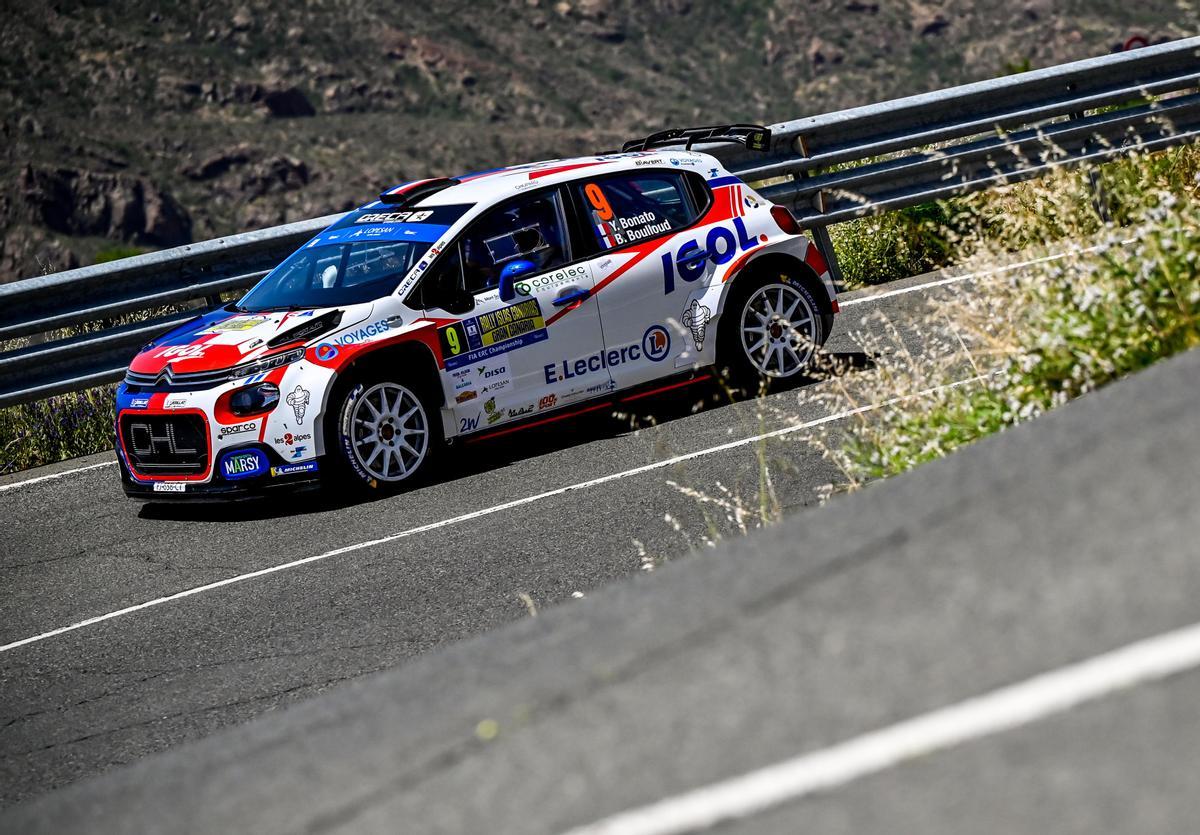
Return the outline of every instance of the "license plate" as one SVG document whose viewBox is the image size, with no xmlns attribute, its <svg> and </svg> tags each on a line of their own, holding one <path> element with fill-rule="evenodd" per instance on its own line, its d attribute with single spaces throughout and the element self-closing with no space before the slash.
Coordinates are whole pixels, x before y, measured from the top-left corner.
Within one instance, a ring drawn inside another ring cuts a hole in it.
<svg viewBox="0 0 1200 835">
<path fill-rule="evenodd" d="M 185 491 L 186 483 L 182 482 L 156 482 L 153 486 L 153 492 L 181 493 Z"/>
</svg>

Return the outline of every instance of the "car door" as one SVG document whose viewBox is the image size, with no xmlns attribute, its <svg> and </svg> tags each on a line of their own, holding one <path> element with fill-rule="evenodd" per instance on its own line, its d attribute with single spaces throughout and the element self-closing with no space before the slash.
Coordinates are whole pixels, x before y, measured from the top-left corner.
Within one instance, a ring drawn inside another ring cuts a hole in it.
<svg viewBox="0 0 1200 835">
<path fill-rule="evenodd" d="M 595 256 L 590 264 L 599 289 L 596 298 L 604 331 L 609 370 L 616 387 L 625 388 L 675 373 L 695 359 L 704 339 L 686 338 L 680 321 L 695 322 L 696 316 L 686 316 L 690 294 L 701 289 L 714 270 L 701 246 L 682 244 L 680 232 L 695 223 L 705 207 L 702 203 L 703 186 L 688 182 L 690 175 L 678 170 L 641 169 L 594 178 L 584 178 L 571 184 L 573 204 L 586 216 Z"/>
<path fill-rule="evenodd" d="M 563 360 L 603 351 L 603 339 L 596 304 L 587 302 L 594 286 L 588 264 L 574 262 L 561 188 L 526 194 L 495 207 L 470 225 L 437 268 L 455 272 L 472 301 L 471 310 L 438 330 L 445 366 L 444 385 L 458 434 L 478 431 L 559 407 L 581 397 L 588 386 L 609 386 L 609 377 L 586 368 L 581 376 L 573 363 L 564 368 Z M 516 281 L 514 298 L 501 299 L 498 279 L 505 266 L 520 261 L 527 271 Z M 449 318 L 444 311 L 430 309 L 427 315 L 441 319 Z"/>
</svg>

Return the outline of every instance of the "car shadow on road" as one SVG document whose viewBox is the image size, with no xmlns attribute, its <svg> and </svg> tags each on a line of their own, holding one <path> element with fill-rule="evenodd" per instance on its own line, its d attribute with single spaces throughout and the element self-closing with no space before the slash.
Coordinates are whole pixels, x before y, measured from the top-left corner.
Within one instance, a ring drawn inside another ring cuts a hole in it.
<svg viewBox="0 0 1200 835">
<path fill-rule="evenodd" d="M 423 489 L 545 455 L 620 436 L 652 426 L 666 424 L 708 410 L 755 399 L 757 395 L 730 391 L 708 376 L 689 385 L 632 400 L 614 401 L 611 409 L 598 409 L 590 413 L 521 431 L 451 445 L 437 472 L 422 480 L 414 489 Z M 396 494 L 385 491 L 369 494 L 324 489 L 293 493 L 283 493 L 238 501 L 190 503 L 168 502 L 148 502 L 142 506 L 138 515 L 144 519 L 207 522 L 247 522 L 333 511 L 383 500 Z M 871 368 L 875 360 L 864 352 L 820 353 L 808 377 L 772 390 L 772 394 L 798 390 L 824 380 Z"/>
<path fill-rule="evenodd" d="M 485 437 L 453 446 L 456 466 L 440 480 L 453 480 L 528 459 L 619 436 L 635 431 L 669 423 L 712 409 L 754 400 L 758 394 L 733 392 L 710 377 L 691 385 L 636 400 L 615 402 L 611 408 L 548 425 L 493 438 Z M 838 377 L 873 367 L 874 359 L 864 352 L 840 352 L 820 355 L 813 363 L 811 376 L 773 389 L 772 395 L 797 390 L 834 377 Z"/>
</svg>

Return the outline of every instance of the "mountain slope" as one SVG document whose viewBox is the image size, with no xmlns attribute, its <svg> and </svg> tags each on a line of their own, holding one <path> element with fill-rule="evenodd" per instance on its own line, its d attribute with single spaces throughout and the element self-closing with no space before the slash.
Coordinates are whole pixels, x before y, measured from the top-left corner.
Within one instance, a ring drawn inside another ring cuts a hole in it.
<svg viewBox="0 0 1200 835">
<path fill-rule="evenodd" d="M 723 3 L 688 0 L 502 0 L 416 4 L 366 4 L 335 0 L 301 4 L 182 1 L 163 12 L 159 3 L 129 1 L 118 4 L 67 2 L 30 7 L 0 30 L 0 126 L 4 141 L 0 281 L 88 262 L 117 245 L 160 247 L 336 211 L 406 178 L 457 173 L 511 162 L 604 149 L 665 126 L 731 120 L 771 122 L 998 75 L 1009 66 L 1041 66 L 1102 53 L 1137 31 L 1155 38 L 1183 36 L 1196 29 L 1195 14 L 1173 0 L 1147 0 L 1135 7 L 1110 0 L 1031 0 L 1013 5 L 971 0 L 729 0 Z"/>
</svg>

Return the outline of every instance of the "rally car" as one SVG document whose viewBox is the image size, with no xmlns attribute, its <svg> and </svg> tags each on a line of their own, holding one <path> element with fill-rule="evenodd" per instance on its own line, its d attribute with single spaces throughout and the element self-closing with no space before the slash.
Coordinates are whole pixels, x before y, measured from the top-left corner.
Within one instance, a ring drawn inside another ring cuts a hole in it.
<svg viewBox="0 0 1200 835">
<path fill-rule="evenodd" d="M 237 302 L 200 316 L 146 345 L 133 360 L 116 396 L 116 445 L 126 494 L 139 498 L 236 497 L 284 486 L 333 482 L 377 489 L 406 484 L 430 470 L 443 445 L 465 436 L 507 432 L 598 408 L 630 392 L 693 378 L 712 365 L 736 384 L 792 378 L 802 373 L 828 335 L 838 306 L 826 263 L 786 208 L 769 203 L 709 155 L 691 149 L 696 142 L 737 141 L 757 149 L 769 143 L 769 131 L 756 125 L 666 131 L 626 145 L 622 152 L 516 166 L 472 175 L 405 183 L 349 213 L 286 259 Z"/>
</svg>

